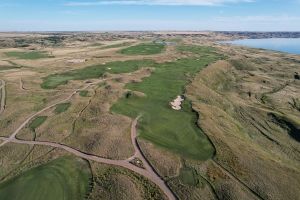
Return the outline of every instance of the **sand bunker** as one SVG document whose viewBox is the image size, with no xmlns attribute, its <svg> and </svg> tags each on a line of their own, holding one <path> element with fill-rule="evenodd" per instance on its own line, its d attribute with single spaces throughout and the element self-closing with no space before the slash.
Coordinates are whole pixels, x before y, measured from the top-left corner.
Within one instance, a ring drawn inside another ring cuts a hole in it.
<svg viewBox="0 0 300 200">
<path fill-rule="evenodd" d="M 172 109 L 177 110 L 181 110 L 182 106 L 181 108 L 181 105 L 184 100 L 185 99 L 181 96 L 176 96 L 178 97 L 171 102 L 170 103 L 170 104 L 172 108 Z"/>
</svg>

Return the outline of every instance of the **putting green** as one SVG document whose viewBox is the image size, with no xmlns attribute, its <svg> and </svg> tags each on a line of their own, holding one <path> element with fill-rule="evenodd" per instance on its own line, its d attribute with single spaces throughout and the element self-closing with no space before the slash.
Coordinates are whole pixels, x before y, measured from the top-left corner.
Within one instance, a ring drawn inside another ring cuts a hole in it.
<svg viewBox="0 0 300 200">
<path fill-rule="evenodd" d="M 89 189 L 89 179 L 91 178 L 91 174 L 89 166 L 87 162 L 83 160 L 77 158 L 71 157 L 63 157 L 48 163 L 44 165 L 39 166 L 29 170 L 7 181 L 0 184 L 0 199 L 3 200 L 80 200 L 84 199 Z"/>
</svg>

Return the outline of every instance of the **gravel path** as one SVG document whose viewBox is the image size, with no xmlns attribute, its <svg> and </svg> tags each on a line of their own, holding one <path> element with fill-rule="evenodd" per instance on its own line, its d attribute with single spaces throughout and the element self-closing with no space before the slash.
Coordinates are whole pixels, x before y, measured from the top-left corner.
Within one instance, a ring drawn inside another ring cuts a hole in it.
<svg viewBox="0 0 300 200">
<path fill-rule="evenodd" d="M 5 108 L 6 94 L 6 90 L 5 85 L 6 87 L 5 83 L 6 85 L 5 81 L 1 80 L 0 81 L 1 82 L 0 89 L 1 94 L 0 107 L 0 115 L 4 112 Z"/>
</svg>

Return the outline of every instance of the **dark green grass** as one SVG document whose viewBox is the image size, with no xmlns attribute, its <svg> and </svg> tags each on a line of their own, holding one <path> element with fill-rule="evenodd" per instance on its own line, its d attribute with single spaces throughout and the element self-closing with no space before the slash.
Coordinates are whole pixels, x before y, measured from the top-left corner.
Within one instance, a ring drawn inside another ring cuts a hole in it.
<svg viewBox="0 0 300 200">
<path fill-rule="evenodd" d="M 89 92 L 87 90 L 83 90 L 79 92 L 79 95 L 82 97 L 88 97 Z"/>
<path fill-rule="evenodd" d="M 58 104 L 55 109 L 54 111 L 57 115 L 58 114 L 62 113 L 68 110 L 71 105 L 71 103 L 60 103 L 62 104 Z"/>
<path fill-rule="evenodd" d="M 198 177 L 196 170 L 191 168 L 184 167 L 180 169 L 180 171 L 179 178 L 182 183 L 186 185 L 192 186 L 196 186 L 199 182 Z"/>
<path fill-rule="evenodd" d="M 14 57 L 20 59 L 25 59 L 32 60 L 46 58 L 50 58 L 54 56 L 51 56 L 47 53 L 46 52 L 34 51 L 30 51 L 28 52 L 5 52 L 6 56 L 10 57 Z"/>
<path fill-rule="evenodd" d="M 205 160 L 213 156 L 214 149 L 210 142 L 202 131 L 196 125 L 197 119 L 197 115 L 193 112 L 189 101 L 187 99 L 183 105 L 183 109 L 179 111 L 172 110 L 168 103 L 178 96 L 184 93 L 184 88 L 188 81 L 188 77 L 194 74 L 210 63 L 220 58 L 217 54 L 213 54 L 209 57 L 184 59 L 171 63 L 157 64 L 153 73 L 150 77 L 146 78 L 140 83 L 132 83 L 127 85 L 128 89 L 142 92 L 147 96 L 143 97 L 138 97 L 134 95 L 127 95 L 112 106 L 112 112 L 123 114 L 134 118 L 139 115 L 143 115 L 139 122 L 139 132 L 141 137 L 150 141 L 153 143 L 189 158 L 196 159 Z"/>
<path fill-rule="evenodd" d="M 48 116 L 40 116 L 36 117 L 34 120 L 33 119 L 29 125 L 29 128 L 33 130 L 34 130 L 40 126 L 46 121 L 47 117 Z"/>
<path fill-rule="evenodd" d="M 0 66 L 0 71 L 2 71 L 14 69 L 19 69 L 22 67 L 16 66 Z"/>
<path fill-rule="evenodd" d="M 113 62 L 102 65 L 98 65 L 90 66 L 80 69 L 73 70 L 62 73 L 56 74 L 51 75 L 44 78 L 41 87 L 45 89 L 52 89 L 57 87 L 60 85 L 66 84 L 71 80 L 83 80 L 87 79 L 98 78 L 104 75 L 105 72 L 112 73 L 112 74 L 125 73 L 132 72 L 137 70 L 143 67 L 151 67 L 154 63 L 153 61 L 147 60 L 130 60 L 132 61 L 128 61 L 120 62 L 122 61 Z"/>
<path fill-rule="evenodd" d="M 48 163 L 44 165 L 39 166 L 29 170 L 13 178 L 0 184 L 0 199 L 3 200 L 83 200 L 89 191 L 89 182 L 91 178 L 91 173 L 89 168 L 89 164 L 85 161 L 76 158 L 70 157 L 63 157 Z"/>
<path fill-rule="evenodd" d="M 119 51 L 121 54 L 132 55 L 148 55 L 157 54 L 161 53 L 164 49 L 165 45 L 156 43 L 145 43 L 141 44 L 126 48 Z"/>
</svg>

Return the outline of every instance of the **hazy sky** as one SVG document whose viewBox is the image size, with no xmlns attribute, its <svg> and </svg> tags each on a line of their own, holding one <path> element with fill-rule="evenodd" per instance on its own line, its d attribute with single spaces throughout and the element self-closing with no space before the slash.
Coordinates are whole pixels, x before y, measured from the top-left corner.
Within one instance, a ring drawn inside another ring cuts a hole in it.
<svg viewBox="0 0 300 200">
<path fill-rule="evenodd" d="M 300 31 L 300 0 L 109 0 L 6 0 L 0 0 L 0 31 L 94 31 L 117 30 L 230 30 L 253 31 Z"/>
</svg>

